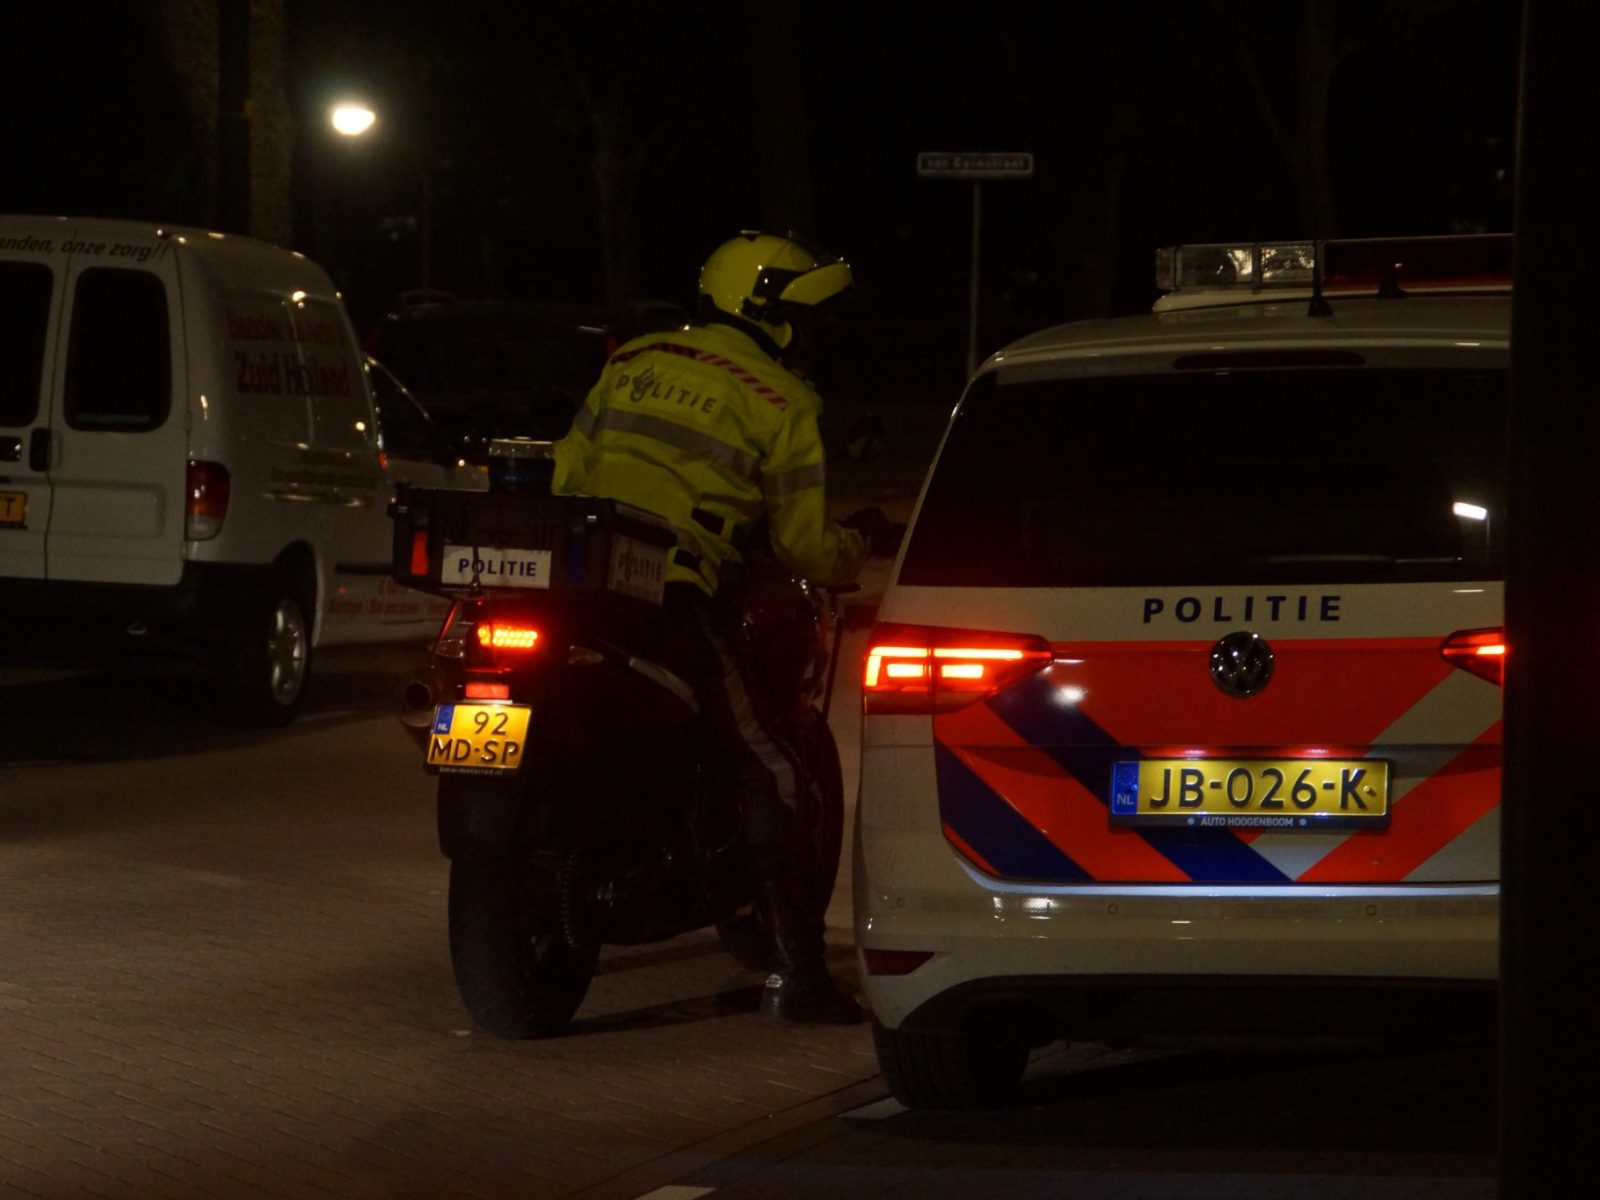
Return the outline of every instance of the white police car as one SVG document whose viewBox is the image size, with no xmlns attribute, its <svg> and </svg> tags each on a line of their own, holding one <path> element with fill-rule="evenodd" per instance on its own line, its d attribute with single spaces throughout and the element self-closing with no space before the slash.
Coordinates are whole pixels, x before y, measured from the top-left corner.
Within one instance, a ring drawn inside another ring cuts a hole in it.
<svg viewBox="0 0 1600 1200">
<path fill-rule="evenodd" d="M 1393 1034 L 1491 1006 L 1497 969 L 1505 431 L 1508 365 L 1510 237 L 1178 247 L 1159 258 L 1166 294 L 1149 316 L 1059 326 L 1011 345 L 982 365 L 956 410 L 916 510 L 868 648 L 854 885 L 855 931 L 880 1064 L 897 1098 L 916 1107 L 994 1106 L 1015 1092 L 1032 1047 L 1057 1039 L 1189 1032 Z"/>
</svg>

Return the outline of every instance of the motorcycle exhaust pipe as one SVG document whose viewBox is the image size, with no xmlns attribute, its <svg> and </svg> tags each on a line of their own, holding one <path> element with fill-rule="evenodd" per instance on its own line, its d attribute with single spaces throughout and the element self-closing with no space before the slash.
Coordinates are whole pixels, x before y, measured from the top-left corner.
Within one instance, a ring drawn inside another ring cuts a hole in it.
<svg viewBox="0 0 1600 1200">
<path fill-rule="evenodd" d="M 413 670 L 402 680 L 398 694 L 397 715 L 408 735 L 421 747 L 425 745 L 434 720 L 435 708 L 448 693 L 446 673 L 434 663 Z"/>
</svg>

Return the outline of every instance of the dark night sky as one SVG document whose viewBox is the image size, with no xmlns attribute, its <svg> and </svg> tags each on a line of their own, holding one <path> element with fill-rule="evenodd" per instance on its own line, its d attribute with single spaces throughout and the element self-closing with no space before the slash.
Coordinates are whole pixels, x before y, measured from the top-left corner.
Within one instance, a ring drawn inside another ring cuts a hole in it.
<svg viewBox="0 0 1600 1200">
<path fill-rule="evenodd" d="M 1288 165 L 1306 139 L 1274 140 L 1270 121 L 1293 126 L 1302 92 L 1301 0 L 1149 0 L 1036 3 L 1019 0 L 812 0 L 779 10 L 748 0 L 576 3 L 285 0 L 290 26 L 288 94 L 298 118 L 297 239 L 345 281 L 355 308 L 380 310 L 399 287 L 416 286 L 416 238 L 397 218 L 417 217 L 424 131 L 431 142 L 435 283 L 465 293 L 598 302 L 604 291 L 594 187 L 595 110 L 606 113 L 614 148 L 635 163 L 624 209 L 632 294 L 686 300 L 698 262 L 720 237 L 787 212 L 808 216 L 806 233 L 852 258 L 872 321 L 959 330 L 965 320 L 970 188 L 915 178 L 918 150 L 1032 150 L 1039 166 L 1035 180 L 985 188 L 985 341 L 1062 318 L 1135 310 L 1147 304 L 1153 247 L 1182 240 L 1302 237 L 1310 232 Z M 1510 228 L 1519 5 L 1513 0 L 1325 0 L 1337 63 L 1325 95 L 1332 233 L 1426 233 Z M 0 209 L 187 219 L 207 203 L 194 192 L 192 144 L 175 75 L 161 53 L 155 3 L 69 0 L 11 6 L 0 51 Z M 314 120 L 324 100 L 341 84 L 364 91 L 385 116 L 384 138 L 359 147 L 333 145 Z M 788 171 L 789 187 L 763 186 L 763 171 Z"/>
</svg>

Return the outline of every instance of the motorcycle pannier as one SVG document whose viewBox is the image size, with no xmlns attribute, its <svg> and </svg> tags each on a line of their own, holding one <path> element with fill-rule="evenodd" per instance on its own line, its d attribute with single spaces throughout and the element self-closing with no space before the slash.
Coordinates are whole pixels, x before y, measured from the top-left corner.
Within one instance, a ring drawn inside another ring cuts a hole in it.
<svg viewBox="0 0 1600 1200">
<path fill-rule="evenodd" d="M 658 605 L 662 601 L 668 556 L 677 541 L 672 528 L 654 514 L 614 501 L 587 497 L 489 493 L 449 489 L 400 488 L 390 511 L 394 521 L 392 575 L 403 586 L 439 595 L 458 596 L 474 591 L 593 590 Z"/>
</svg>

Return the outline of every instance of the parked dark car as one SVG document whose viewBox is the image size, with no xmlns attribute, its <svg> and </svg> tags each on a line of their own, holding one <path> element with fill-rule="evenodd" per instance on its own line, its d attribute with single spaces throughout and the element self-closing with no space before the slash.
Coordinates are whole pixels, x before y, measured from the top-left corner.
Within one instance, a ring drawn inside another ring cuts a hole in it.
<svg viewBox="0 0 1600 1200">
<path fill-rule="evenodd" d="M 498 437 L 560 438 L 612 349 L 639 333 L 683 325 L 689 316 L 679 305 L 644 301 L 619 310 L 596 306 L 542 302 L 463 300 L 442 292 L 402 294 L 399 305 L 366 335 L 366 348 L 402 378 L 452 447 L 471 463 L 485 463 L 489 441 Z"/>
</svg>

